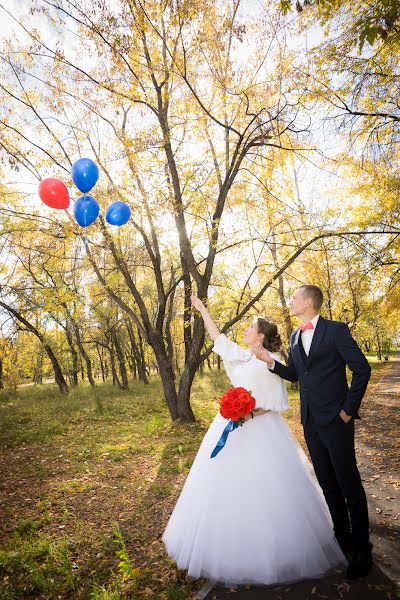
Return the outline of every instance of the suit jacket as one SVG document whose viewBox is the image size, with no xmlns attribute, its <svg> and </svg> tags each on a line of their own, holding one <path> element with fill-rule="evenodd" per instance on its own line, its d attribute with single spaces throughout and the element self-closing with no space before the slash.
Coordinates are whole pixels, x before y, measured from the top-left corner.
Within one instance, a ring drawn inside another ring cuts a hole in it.
<svg viewBox="0 0 400 600">
<path fill-rule="evenodd" d="M 300 336 L 300 328 L 291 335 L 290 344 L 290 349 L 287 366 L 275 360 L 274 372 L 283 378 L 290 381 L 299 381 L 300 385 L 301 413 L 301 422 L 305 424 L 309 410 L 316 424 L 321 425 L 327 425 L 339 414 L 341 409 L 355 418 L 359 418 L 358 411 L 370 377 L 371 369 L 364 355 L 351 335 L 347 325 L 340 322 L 327 320 L 320 316 L 315 329 L 308 357 L 302 347 Z M 347 383 L 346 376 L 346 364 L 352 372 L 352 378 L 350 388 Z"/>
</svg>

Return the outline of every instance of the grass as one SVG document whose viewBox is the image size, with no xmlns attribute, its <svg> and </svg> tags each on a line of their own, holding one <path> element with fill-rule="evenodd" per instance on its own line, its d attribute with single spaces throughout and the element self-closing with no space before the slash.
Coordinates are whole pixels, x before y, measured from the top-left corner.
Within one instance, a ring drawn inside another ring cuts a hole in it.
<svg viewBox="0 0 400 600">
<path fill-rule="evenodd" d="M 172 424 L 163 400 L 160 382 L 154 377 L 149 386 L 132 382 L 130 390 L 123 392 L 106 383 L 93 390 L 87 387 L 72 390 L 67 398 L 60 396 L 53 385 L 20 388 L 16 394 L 0 396 L 0 435 L 2 450 L 0 469 L 4 473 L 1 529 L 2 545 L 0 556 L 0 598 L 142 598 L 177 599 L 186 598 L 195 584 L 187 580 L 165 556 L 160 536 L 200 442 L 216 409 L 216 400 L 228 384 L 225 374 L 198 378 L 193 391 L 193 406 L 199 418 L 196 424 Z"/>
<path fill-rule="evenodd" d="M 165 405 L 159 380 L 153 377 L 148 386 L 132 382 L 129 391 L 121 391 L 106 383 L 93 389 L 82 385 L 63 398 L 52 385 L 19 388 L 15 394 L 0 393 L 0 435 L 1 445 L 0 470 L 3 474 L 1 497 L 0 599 L 15 600 L 21 598 L 107 600 L 150 598 L 156 600 L 183 600 L 189 598 L 202 582 L 190 580 L 166 557 L 161 536 L 200 443 L 217 408 L 217 400 L 229 383 L 224 373 L 207 373 L 196 378 L 192 394 L 192 405 L 198 421 L 192 424 L 172 423 Z M 288 421 L 297 438 L 302 442 L 299 420 L 298 392 L 291 391 Z M 378 379 L 389 363 L 373 364 L 374 374 Z"/>
</svg>

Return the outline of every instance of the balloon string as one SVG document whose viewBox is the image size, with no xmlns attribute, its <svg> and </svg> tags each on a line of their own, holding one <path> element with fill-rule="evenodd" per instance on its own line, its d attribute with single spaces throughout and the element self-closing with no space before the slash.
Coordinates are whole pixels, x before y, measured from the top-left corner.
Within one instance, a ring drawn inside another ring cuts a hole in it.
<svg viewBox="0 0 400 600">
<path fill-rule="evenodd" d="M 84 310 L 85 316 L 88 316 L 90 311 L 90 300 L 89 285 L 89 281 L 87 275 L 87 257 L 86 246 L 88 243 L 88 241 L 85 233 L 83 236 L 84 240 L 84 267 L 83 272 L 84 294 L 84 299 L 85 297 L 84 306 Z"/>
<path fill-rule="evenodd" d="M 85 299 L 84 304 L 84 310 L 85 316 L 88 316 L 90 310 L 89 301 L 90 303 L 90 298 L 88 286 L 88 282 L 84 282 L 87 275 L 87 256 L 86 247 L 88 243 L 86 234 L 87 220 L 87 207 L 84 207 L 84 231 L 83 235 L 84 245 L 84 267 L 83 271 L 84 291 L 84 295 Z M 86 195 L 84 193 L 83 198 L 85 199 Z"/>
<path fill-rule="evenodd" d="M 84 280 L 85 276 L 87 272 L 87 255 L 86 246 L 88 245 L 88 241 L 87 237 L 85 233 L 82 234 L 83 244 L 84 258 L 83 273 L 84 297 L 85 297 L 84 306 L 84 310 L 86 317 L 89 312 L 89 305 L 90 297 L 88 287 Z M 75 222 L 69 212 L 65 208 L 64 211 L 68 218 L 71 223 L 75 226 Z M 84 218 L 86 224 L 86 212 L 84 212 Z"/>
</svg>

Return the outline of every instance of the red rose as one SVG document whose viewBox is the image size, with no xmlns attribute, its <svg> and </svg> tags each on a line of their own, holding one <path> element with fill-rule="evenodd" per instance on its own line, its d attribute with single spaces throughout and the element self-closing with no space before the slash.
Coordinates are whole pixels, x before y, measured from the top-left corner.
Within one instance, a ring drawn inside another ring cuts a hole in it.
<svg viewBox="0 0 400 600">
<path fill-rule="evenodd" d="M 255 408 L 256 401 L 246 389 L 242 387 L 237 387 L 225 391 L 220 400 L 220 414 L 225 418 L 234 421 L 241 419 Z"/>
</svg>

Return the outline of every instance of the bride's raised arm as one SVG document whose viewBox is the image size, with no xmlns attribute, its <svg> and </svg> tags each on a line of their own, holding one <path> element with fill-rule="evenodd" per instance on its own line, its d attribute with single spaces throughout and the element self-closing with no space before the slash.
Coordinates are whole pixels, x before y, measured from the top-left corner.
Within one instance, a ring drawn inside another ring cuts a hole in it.
<svg viewBox="0 0 400 600">
<path fill-rule="evenodd" d="M 204 305 L 202 301 L 195 295 L 191 295 L 191 301 L 193 306 L 200 312 L 207 330 L 210 336 L 213 341 L 220 335 L 220 331 L 212 319 L 207 309 Z"/>
</svg>

